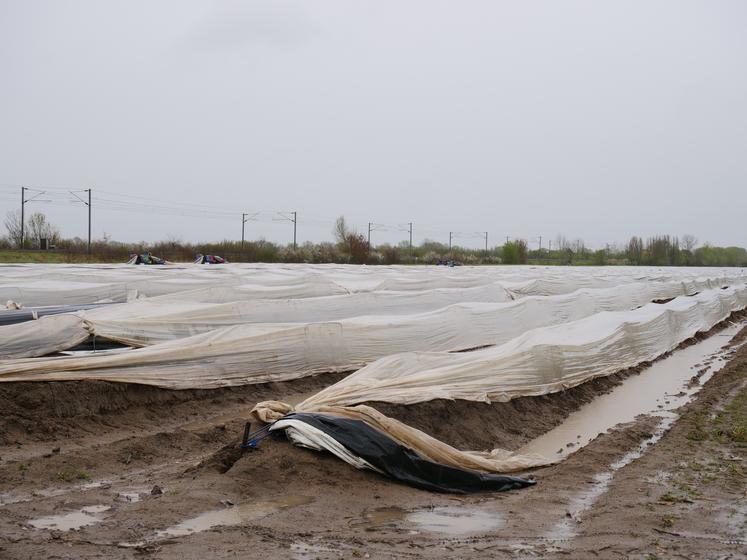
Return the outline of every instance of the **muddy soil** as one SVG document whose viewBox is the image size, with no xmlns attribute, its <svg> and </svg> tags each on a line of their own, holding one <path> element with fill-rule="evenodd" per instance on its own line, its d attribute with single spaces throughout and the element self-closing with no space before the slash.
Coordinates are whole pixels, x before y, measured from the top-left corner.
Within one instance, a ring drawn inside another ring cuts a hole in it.
<svg viewBox="0 0 747 560">
<path fill-rule="evenodd" d="M 464 496 L 428 493 L 396 484 L 373 473 L 355 470 L 331 456 L 295 448 L 278 435 L 267 439 L 253 452 L 240 453 L 235 448 L 249 410 L 256 401 L 275 398 L 296 402 L 340 378 L 331 374 L 288 383 L 208 391 L 169 391 L 147 387 L 96 382 L 3 384 L 0 389 L 0 558 L 297 558 L 451 558 L 520 557 L 742 558 L 747 549 L 745 447 L 738 414 L 747 386 L 747 344 L 734 351 L 728 364 L 706 383 L 699 395 L 666 432 L 659 417 L 646 416 L 600 437 L 558 465 L 534 471 L 540 483 L 524 491 Z M 593 381 L 559 395 L 521 399 L 498 405 L 435 402 L 413 407 L 374 406 L 464 448 L 483 449 L 499 446 L 514 449 L 561 422 L 567 414 L 635 372 Z M 615 468 L 615 463 L 638 449 L 641 456 Z M 745 330 L 733 342 L 747 338 Z"/>
</svg>

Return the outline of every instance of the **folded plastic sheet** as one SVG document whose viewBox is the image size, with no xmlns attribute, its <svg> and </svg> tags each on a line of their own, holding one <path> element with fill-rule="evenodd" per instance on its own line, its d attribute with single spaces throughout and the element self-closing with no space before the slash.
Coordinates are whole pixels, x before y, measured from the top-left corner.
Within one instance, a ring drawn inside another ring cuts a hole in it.
<svg viewBox="0 0 747 560">
<path fill-rule="evenodd" d="M 600 290 L 580 290 L 571 294 L 546 297 L 534 296 L 503 303 L 472 303 L 456 304 L 431 312 L 413 315 L 356 317 L 333 322 L 297 324 L 245 324 L 213 330 L 186 338 L 157 344 L 121 355 L 96 355 L 24 360 L 0 364 L 0 380 L 96 379 L 151 384 L 175 389 L 216 387 L 288 380 L 320 373 L 350 371 L 389 354 L 416 350 L 448 352 L 504 343 L 531 329 L 573 321 L 607 310 L 629 310 L 656 299 L 679 296 L 684 290 L 682 283 L 633 284 Z"/>
<path fill-rule="evenodd" d="M 295 407 L 273 401 L 259 403 L 252 412 L 263 422 L 276 421 L 293 412 L 334 415 L 360 420 L 424 457 L 441 464 L 493 473 L 510 472 L 548 464 L 554 460 L 536 454 L 523 455 L 499 448 L 488 452 L 462 451 L 445 444 L 416 429 L 381 414 L 373 408 L 358 403 L 379 401 L 404 405 L 438 399 L 459 399 L 486 402 L 507 401 L 515 397 L 538 395 L 561 391 L 595 378 L 612 374 L 656 359 L 698 333 L 707 331 L 734 312 L 747 307 L 747 287 L 708 291 L 693 297 L 681 297 L 665 304 L 650 304 L 630 312 L 604 312 L 572 323 L 530 331 L 502 346 L 460 355 L 441 353 L 396 355 L 379 360 L 316 394 Z"/>
<path fill-rule="evenodd" d="M 384 432 L 378 430 L 361 420 L 326 414 L 299 413 L 290 415 L 276 423 L 271 429 L 285 429 L 293 442 L 313 449 L 335 449 L 334 454 L 357 468 L 370 468 L 405 484 L 430 491 L 457 493 L 504 491 L 523 488 L 533 485 L 534 481 L 518 477 L 480 472 L 475 470 L 438 463 L 420 455 L 414 450 L 399 442 Z M 328 437 L 320 439 L 319 431 Z"/>
</svg>

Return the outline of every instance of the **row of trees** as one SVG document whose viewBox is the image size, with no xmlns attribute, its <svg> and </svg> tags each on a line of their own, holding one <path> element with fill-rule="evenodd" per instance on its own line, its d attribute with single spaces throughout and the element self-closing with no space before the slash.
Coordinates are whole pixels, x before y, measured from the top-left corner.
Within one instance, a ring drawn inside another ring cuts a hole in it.
<svg viewBox="0 0 747 560">
<path fill-rule="evenodd" d="M 669 266 L 747 266 L 747 251 L 740 247 L 713 247 L 708 244 L 698 247 L 697 239 L 690 235 L 686 235 L 681 238 L 664 235 L 648 238 L 645 242 L 641 237 L 633 236 L 628 243 L 625 252 L 625 256 L 629 264 L 638 265 Z"/>
<path fill-rule="evenodd" d="M 175 238 L 155 243 L 144 242 L 124 244 L 106 238 L 92 242 L 92 259 L 114 262 L 124 262 L 130 253 L 141 253 L 147 251 L 172 261 L 189 261 L 198 253 L 220 255 L 237 262 L 291 262 L 380 264 L 415 263 L 434 264 L 439 261 L 452 260 L 465 264 L 528 264 L 567 265 L 617 265 L 622 264 L 664 266 L 747 266 L 747 251 L 740 247 L 716 247 L 706 244 L 699 246 L 694 236 L 686 235 L 681 238 L 663 235 L 646 239 L 636 236 L 632 237 L 625 246 L 608 246 L 602 249 L 590 250 L 581 239 L 569 240 L 562 235 L 547 243 L 547 247 L 530 248 L 524 239 L 509 240 L 502 246 L 491 248 L 487 251 L 447 245 L 429 239 L 417 246 L 409 247 L 405 241 L 397 245 L 383 244 L 369 248 L 367 238 L 348 225 L 343 216 L 337 219 L 334 229 L 334 242 L 306 243 L 294 248 L 262 240 L 245 242 L 227 241 L 205 244 L 190 244 Z M 38 248 L 38 238 L 48 238 L 58 251 L 73 255 L 86 253 L 86 242 L 79 238 L 61 239 L 58 228 L 50 224 L 42 212 L 30 215 L 26 223 L 25 248 Z M 0 248 L 21 247 L 20 232 L 20 212 L 8 214 L 5 221 L 8 236 L 0 240 Z"/>
<path fill-rule="evenodd" d="M 50 244 L 55 244 L 59 241 L 60 235 L 59 229 L 53 225 L 47 220 L 46 215 L 40 212 L 32 213 L 24 222 L 20 210 L 7 212 L 4 223 L 7 231 L 7 241 L 15 247 L 36 248 L 40 248 L 40 239 L 47 239 Z"/>
</svg>

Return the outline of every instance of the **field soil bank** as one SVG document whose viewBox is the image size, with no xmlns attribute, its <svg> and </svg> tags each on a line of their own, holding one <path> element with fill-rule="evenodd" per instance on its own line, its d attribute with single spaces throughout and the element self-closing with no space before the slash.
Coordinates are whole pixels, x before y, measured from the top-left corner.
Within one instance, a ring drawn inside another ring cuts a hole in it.
<svg viewBox="0 0 747 560">
<path fill-rule="evenodd" d="M 514 558 L 518 557 L 601 558 L 743 558 L 747 545 L 747 465 L 745 458 L 747 422 L 747 346 L 745 329 L 732 340 L 727 362 L 676 417 L 644 416 L 601 436 L 557 465 L 533 471 L 539 483 L 530 489 L 498 494 L 454 495 L 428 493 L 394 483 L 371 472 L 357 471 L 333 457 L 293 447 L 280 435 L 265 440 L 256 451 L 242 453 L 236 448 L 251 406 L 258 401 L 278 398 L 294 404 L 342 376 L 325 375 L 290 382 L 207 391 L 170 391 L 142 386 L 92 382 L 2 384 L 0 392 L 0 558 L 144 558 L 181 559 L 228 558 Z M 455 445 L 479 449 L 498 447 L 516 449 L 562 422 L 568 414 L 637 372 L 632 371 L 585 384 L 560 394 L 489 405 L 437 401 L 416 406 L 380 408 Z"/>
</svg>

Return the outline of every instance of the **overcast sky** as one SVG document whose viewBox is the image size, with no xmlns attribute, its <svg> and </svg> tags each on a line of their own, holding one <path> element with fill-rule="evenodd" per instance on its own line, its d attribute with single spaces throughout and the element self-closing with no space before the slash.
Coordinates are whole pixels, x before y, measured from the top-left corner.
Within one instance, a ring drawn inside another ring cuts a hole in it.
<svg viewBox="0 0 747 560">
<path fill-rule="evenodd" d="M 488 231 L 491 245 L 511 236 L 544 243 L 560 233 L 594 247 L 640 235 L 690 233 L 705 243 L 747 245 L 747 1 L 699 1 L 408 1 L 70 1 L 0 0 L 0 213 L 20 207 L 20 185 L 49 190 L 26 208 L 45 212 L 66 236 L 86 236 L 86 207 L 70 203 L 66 190 L 93 188 L 93 234 L 125 241 L 164 239 L 167 235 L 193 241 L 241 238 L 241 212 L 261 214 L 247 224 L 246 237 L 290 242 L 293 227 L 273 212 L 297 210 L 299 241 L 329 239 L 335 216 L 342 214 L 363 233 L 375 221 L 374 243 L 406 239 L 402 224 L 414 221 L 414 242 L 429 238 L 448 243 L 449 231 L 459 232 L 454 243 L 481 247 L 477 232 Z"/>
</svg>

